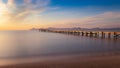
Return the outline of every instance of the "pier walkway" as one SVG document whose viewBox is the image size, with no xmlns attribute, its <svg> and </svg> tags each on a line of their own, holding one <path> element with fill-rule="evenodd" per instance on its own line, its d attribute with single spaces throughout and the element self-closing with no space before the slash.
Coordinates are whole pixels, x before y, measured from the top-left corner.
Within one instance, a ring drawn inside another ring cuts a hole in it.
<svg viewBox="0 0 120 68">
<path fill-rule="evenodd" d="M 44 29 L 40 29 L 38 30 L 42 32 L 46 32 L 59 33 L 65 34 L 78 35 L 91 37 L 95 37 L 108 38 L 120 38 L 120 32 L 106 31 L 94 31 L 80 30 L 52 30 Z"/>
</svg>

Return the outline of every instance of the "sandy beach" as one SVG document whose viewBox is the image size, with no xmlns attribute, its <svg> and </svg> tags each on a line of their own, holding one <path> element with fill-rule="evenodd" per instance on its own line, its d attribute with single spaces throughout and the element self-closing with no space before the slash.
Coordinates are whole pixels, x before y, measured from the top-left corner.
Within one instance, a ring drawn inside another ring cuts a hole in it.
<svg viewBox="0 0 120 68">
<path fill-rule="evenodd" d="M 29 62 L 24 63 L 20 63 L 16 64 L 6 65 L 0 66 L 0 68 L 120 68 L 120 55 L 105 56 L 94 56 L 96 55 L 92 56 L 81 56 L 75 55 L 77 56 L 67 56 L 55 57 L 51 57 L 51 58 L 40 61 L 39 60 L 36 62 L 30 62 L 30 60 L 27 61 Z"/>
</svg>

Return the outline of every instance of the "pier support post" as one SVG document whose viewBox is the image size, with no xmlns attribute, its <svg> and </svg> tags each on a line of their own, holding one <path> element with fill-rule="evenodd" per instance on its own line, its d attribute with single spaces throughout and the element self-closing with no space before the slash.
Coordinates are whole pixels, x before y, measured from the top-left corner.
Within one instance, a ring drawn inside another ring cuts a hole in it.
<svg viewBox="0 0 120 68">
<path fill-rule="evenodd" d="M 81 35 L 84 36 L 84 32 L 81 32 Z"/>
<path fill-rule="evenodd" d="M 105 33 L 103 31 L 101 37 L 104 38 L 105 38 Z"/>
<path fill-rule="evenodd" d="M 111 38 L 111 33 L 108 33 L 108 38 Z"/>
<path fill-rule="evenodd" d="M 117 33 L 115 31 L 114 33 L 114 37 L 116 37 Z"/>
</svg>

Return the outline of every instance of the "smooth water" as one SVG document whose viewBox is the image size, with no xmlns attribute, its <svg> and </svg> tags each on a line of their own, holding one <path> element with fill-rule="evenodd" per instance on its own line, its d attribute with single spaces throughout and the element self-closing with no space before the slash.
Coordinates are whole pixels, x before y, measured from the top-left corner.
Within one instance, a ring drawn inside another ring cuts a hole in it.
<svg viewBox="0 0 120 68">
<path fill-rule="evenodd" d="M 109 39 L 93 38 L 79 36 L 65 35 L 66 34 L 51 33 L 35 31 L 0 31 L 0 59 L 5 58 L 18 58 L 31 57 L 46 56 L 63 55 L 77 54 L 100 53 L 105 53 L 116 52 L 120 52 L 120 40 L 113 39 Z"/>
</svg>

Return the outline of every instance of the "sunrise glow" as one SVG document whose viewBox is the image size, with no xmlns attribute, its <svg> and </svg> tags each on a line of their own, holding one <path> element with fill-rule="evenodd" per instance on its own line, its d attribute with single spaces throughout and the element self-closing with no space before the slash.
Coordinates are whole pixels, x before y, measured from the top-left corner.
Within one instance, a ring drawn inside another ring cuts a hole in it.
<svg viewBox="0 0 120 68">
<path fill-rule="evenodd" d="M 118 28 L 120 25 L 120 15 L 119 8 L 118 10 L 119 5 L 116 0 L 113 5 L 112 2 L 113 1 L 105 1 L 101 0 L 100 2 L 98 1 L 91 2 L 90 0 L 87 1 L 89 2 L 87 6 L 85 5 L 84 4 L 88 3 L 85 1 L 74 0 L 74 3 L 72 0 L 68 1 L 46 0 L 19 0 L 21 1 L 15 0 L 0 0 L 0 30 L 21 30 L 28 29 L 33 27 L 37 28 L 58 27 L 64 27 L 62 28 L 69 27 L 75 27 L 90 28 L 94 28 L 98 27 L 103 28 Z M 99 4 L 97 6 L 96 2 L 97 3 Z M 105 7 L 103 6 L 106 5 Z"/>
</svg>

